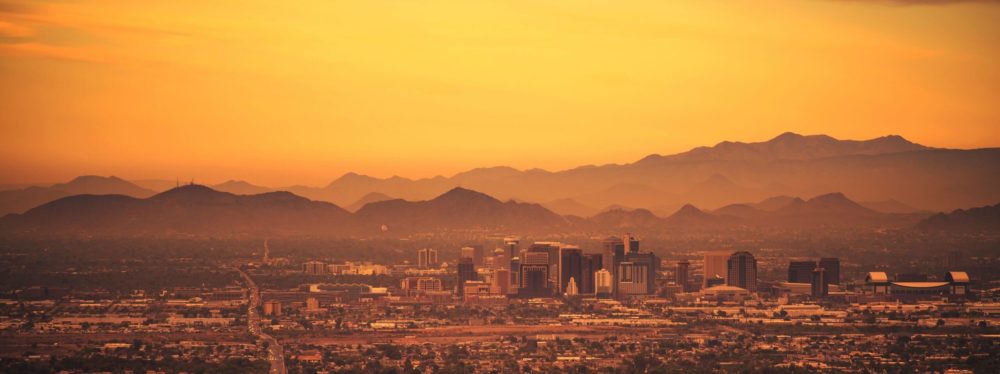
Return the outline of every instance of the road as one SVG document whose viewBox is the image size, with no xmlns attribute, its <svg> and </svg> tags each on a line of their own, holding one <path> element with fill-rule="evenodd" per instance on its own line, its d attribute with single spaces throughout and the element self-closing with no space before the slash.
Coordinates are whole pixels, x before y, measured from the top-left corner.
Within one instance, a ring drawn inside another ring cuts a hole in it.
<svg viewBox="0 0 1000 374">
<path fill-rule="evenodd" d="M 284 360 L 283 349 L 276 339 L 262 331 L 261 317 L 258 312 L 258 308 L 261 302 L 259 289 L 253 280 L 248 274 L 241 270 L 237 269 L 246 282 L 250 292 L 250 301 L 248 307 L 248 328 L 251 334 L 268 343 L 268 359 L 271 364 L 270 374 L 287 374 Z"/>
</svg>

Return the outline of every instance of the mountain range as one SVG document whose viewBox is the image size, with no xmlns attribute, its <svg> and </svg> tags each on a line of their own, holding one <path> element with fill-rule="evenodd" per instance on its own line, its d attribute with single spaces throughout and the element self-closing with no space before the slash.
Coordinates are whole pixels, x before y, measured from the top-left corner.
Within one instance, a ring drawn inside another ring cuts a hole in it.
<svg viewBox="0 0 1000 374">
<path fill-rule="evenodd" d="M 141 198 L 155 195 L 155 191 L 147 189 L 117 177 L 81 176 L 68 182 L 45 186 L 33 186 L 12 190 L 0 191 L 0 216 L 10 213 L 19 213 L 48 202 L 69 196 L 86 194 L 101 195 L 123 195 Z"/>
<path fill-rule="evenodd" d="M 612 206 L 643 208 L 660 215 L 667 215 L 688 203 L 711 210 L 740 201 L 757 201 L 774 196 L 814 196 L 836 190 L 864 202 L 899 201 L 917 211 L 943 211 L 987 205 L 1000 201 L 1000 173 L 995 172 L 1000 166 L 1000 148 L 962 150 L 933 148 L 911 142 L 899 136 L 887 136 L 863 141 L 838 140 L 828 136 L 785 133 L 770 140 L 756 143 L 723 142 L 711 147 L 701 147 L 675 155 L 651 155 L 629 164 L 590 165 L 555 172 L 538 169 L 519 170 L 504 166 L 474 169 L 448 177 L 410 179 L 401 177 L 379 178 L 349 172 L 324 187 L 293 186 L 280 188 L 309 198 L 347 206 L 374 192 L 409 200 L 426 200 L 460 185 L 502 199 L 542 203 L 561 214 L 593 214 Z"/>
<path fill-rule="evenodd" d="M 538 204 L 499 200 L 484 193 L 458 187 L 429 200 L 413 201 L 394 199 L 369 202 L 353 213 L 328 202 L 314 201 L 285 191 L 248 195 L 238 195 L 198 185 L 185 185 L 145 198 L 137 198 L 121 195 L 77 195 L 61 198 L 29 210 L 22 214 L 10 214 L 0 218 L 0 234 L 15 235 L 150 236 L 205 236 L 222 237 L 245 236 L 320 236 L 324 237 L 379 236 L 399 237 L 414 234 L 462 233 L 467 234 L 518 233 L 525 234 L 602 233 L 636 229 L 651 235 L 662 233 L 736 229 L 752 227 L 802 229 L 840 227 L 867 228 L 949 228 L 957 226 L 996 229 L 996 225 L 969 225 L 984 216 L 995 220 L 1000 205 L 986 208 L 990 213 L 972 210 L 931 217 L 924 213 L 899 214 L 878 212 L 862 206 L 840 193 L 823 194 L 809 199 L 781 196 L 750 204 L 734 204 L 712 211 L 702 210 L 688 203 L 669 216 L 662 217 L 644 209 L 611 209 L 589 217 L 559 215 Z"/>
<path fill-rule="evenodd" d="M 934 148 L 914 143 L 895 135 L 866 140 L 840 140 L 824 135 L 804 135 L 786 133 L 762 142 L 725 142 L 672 155 L 650 155 L 632 163 L 584 166 L 555 172 L 538 169 L 519 170 L 505 166 L 473 169 L 447 177 L 411 179 L 401 177 L 377 178 L 355 173 L 347 173 L 323 187 L 293 186 L 273 188 L 236 180 L 214 185 L 212 189 L 239 194 L 255 194 L 274 191 L 287 191 L 313 200 L 330 202 L 354 212 L 367 203 L 394 198 L 416 201 L 431 199 L 456 187 L 471 188 L 502 200 L 539 203 L 558 214 L 586 217 L 616 208 L 645 209 L 659 216 L 669 216 L 686 204 L 714 211 L 735 203 L 758 201 L 777 196 L 816 196 L 836 190 L 860 201 L 862 206 L 879 212 L 904 214 L 921 212 L 944 211 L 988 205 L 1000 200 L 1000 148 L 963 150 Z M 86 191 L 56 185 L 0 192 L 0 213 L 19 213 L 45 202 Z M 138 198 L 147 197 L 167 186 L 176 186 L 176 182 L 147 180 L 134 183 L 111 177 L 120 188 L 103 190 L 99 193 L 122 194 Z"/>
</svg>

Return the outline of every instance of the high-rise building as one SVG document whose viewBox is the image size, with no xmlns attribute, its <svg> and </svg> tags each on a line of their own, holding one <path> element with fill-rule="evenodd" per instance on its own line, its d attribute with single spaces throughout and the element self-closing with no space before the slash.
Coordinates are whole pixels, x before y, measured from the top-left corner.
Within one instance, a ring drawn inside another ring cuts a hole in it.
<svg viewBox="0 0 1000 374">
<path fill-rule="evenodd" d="M 826 278 L 828 283 L 838 285 L 840 284 L 840 262 L 839 258 L 821 258 L 817 266 L 824 269 Z"/>
<path fill-rule="evenodd" d="M 507 257 L 506 250 L 500 248 L 496 248 L 493 253 L 492 268 L 495 269 L 509 269 L 510 265 L 510 257 Z"/>
<path fill-rule="evenodd" d="M 492 285 L 494 292 L 498 294 L 505 295 L 510 293 L 510 288 L 511 284 L 510 280 L 511 276 L 510 274 L 510 270 L 506 269 L 495 269 L 492 280 Z"/>
<path fill-rule="evenodd" d="M 473 261 L 476 268 L 480 268 L 484 266 L 485 253 L 484 252 L 484 245 L 472 245 L 473 251 Z"/>
<path fill-rule="evenodd" d="M 507 250 L 507 256 L 512 259 L 519 255 L 519 239 L 512 237 L 508 237 L 504 239 L 504 244 Z"/>
<path fill-rule="evenodd" d="M 613 281 L 611 272 L 603 268 L 595 272 L 594 276 L 595 284 L 595 292 L 598 297 L 609 297 L 612 295 L 613 287 L 612 288 Z"/>
<path fill-rule="evenodd" d="M 521 261 L 519 257 L 513 257 L 511 261 L 510 273 L 511 277 L 511 286 L 512 290 L 516 292 L 517 289 L 520 288 L 520 269 Z"/>
<path fill-rule="evenodd" d="M 614 236 L 608 236 L 602 243 L 603 250 L 602 252 L 603 256 L 602 260 L 603 268 L 607 269 L 611 273 L 612 285 L 612 294 L 614 294 L 617 283 L 617 277 L 618 263 L 625 257 L 625 244 L 621 238 Z"/>
<path fill-rule="evenodd" d="M 581 278 L 578 283 L 580 294 L 593 294 L 596 292 L 594 275 L 597 271 L 604 268 L 603 265 L 603 254 L 599 253 L 583 254 L 582 271 Z"/>
<path fill-rule="evenodd" d="M 569 296 L 575 296 L 579 294 L 579 291 L 576 282 L 575 278 L 572 277 L 568 280 L 566 288 L 564 292 L 564 295 Z"/>
<path fill-rule="evenodd" d="M 638 239 L 634 237 L 631 233 L 626 233 L 623 239 L 623 243 L 625 247 L 625 254 L 634 253 L 638 253 L 640 248 Z"/>
<path fill-rule="evenodd" d="M 682 292 L 690 292 L 689 281 L 689 274 L 690 262 L 683 260 L 678 262 L 675 272 L 675 283 L 681 288 Z"/>
<path fill-rule="evenodd" d="M 722 283 L 725 284 L 725 280 L 728 274 L 728 267 L 727 263 L 731 252 L 725 251 L 710 251 L 704 253 L 703 273 L 704 271 L 703 284 L 702 288 L 707 288 L 711 286 L 710 283 L 714 282 L 717 279 L 722 279 Z"/>
<path fill-rule="evenodd" d="M 418 266 L 423 268 L 434 267 L 438 266 L 438 254 L 437 250 L 429 248 L 424 248 L 419 250 L 418 251 Z"/>
<path fill-rule="evenodd" d="M 520 287 L 517 295 L 524 297 L 548 297 L 552 295 L 552 291 L 549 280 L 550 278 L 549 251 L 547 246 L 533 246 L 526 251 L 520 265 Z"/>
<path fill-rule="evenodd" d="M 491 285 L 485 282 L 476 280 L 464 281 L 460 288 L 462 290 L 463 300 L 467 302 L 481 296 L 491 295 Z"/>
<path fill-rule="evenodd" d="M 622 261 L 618 263 L 617 280 L 617 291 L 619 296 L 636 295 L 646 294 L 648 289 L 647 283 L 649 268 L 643 264 L 636 264 L 630 261 Z"/>
<path fill-rule="evenodd" d="M 729 258 L 727 266 L 728 268 L 727 285 L 747 289 L 750 293 L 755 293 L 757 289 L 757 261 L 751 253 L 744 251 L 740 251 L 732 254 Z"/>
<path fill-rule="evenodd" d="M 466 281 L 474 281 L 478 279 L 474 264 L 471 258 L 464 257 L 459 260 L 458 265 L 458 284 L 459 286 L 458 291 L 463 292 L 464 290 L 462 286 Z"/>
<path fill-rule="evenodd" d="M 475 248 L 474 248 L 470 246 L 465 246 L 467 247 L 462 247 L 460 250 L 460 258 L 466 258 L 473 259 L 474 257 Z"/>
<path fill-rule="evenodd" d="M 583 262 L 583 255 L 580 248 L 571 246 L 562 246 L 559 250 L 559 261 L 558 265 L 559 273 L 557 290 L 560 292 L 566 292 L 568 285 L 569 279 L 582 280 Z"/>
<path fill-rule="evenodd" d="M 829 291 L 829 283 L 827 278 L 825 269 L 821 267 L 818 267 L 813 270 L 811 280 L 811 294 L 814 299 L 818 299 L 826 297 Z"/>
<path fill-rule="evenodd" d="M 326 267 L 325 263 L 318 261 L 308 261 L 303 264 L 303 273 L 311 275 L 321 275 L 326 273 Z"/>
<path fill-rule="evenodd" d="M 617 270 L 614 275 L 615 279 L 614 294 L 618 297 L 655 294 L 657 289 L 656 280 L 660 265 L 660 260 L 653 252 L 643 253 L 638 252 L 639 241 L 630 234 L 626 234 L 624 242 L 628 247 L 623 258 L 618 261 Z"/>
<path fill-rule="evenodd" d="M 813 271 L 817 266 L 815 261 L 790 261 L 788 269 L 788 283 L 810 283 L 812 278 Z"/>
</svg>

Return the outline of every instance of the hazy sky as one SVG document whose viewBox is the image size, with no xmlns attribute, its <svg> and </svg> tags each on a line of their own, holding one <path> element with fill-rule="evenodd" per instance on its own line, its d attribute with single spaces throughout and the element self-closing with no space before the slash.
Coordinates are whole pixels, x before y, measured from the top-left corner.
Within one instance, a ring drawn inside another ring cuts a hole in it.
<svg viewBox="0 0 1000 374">
<path fill-rule="evenodd" d="M 672 153 L 725 140 L 762 141 L 786 131 L 860 139 L 895 133 L 931 146 L 971 148 L 1000 145 L 1000 1 L 864 1 L 804 0 L 786 1 L 538 0 L 504 1 L 330 0 L 302 1 L 70 0 L 23 2 L 0 1 L 0 183 L 61 181 L 80 174 L 214 181 L 236 178 L 267 185 L 324 184 L 348 170 L 382 176 L 420 177 L 452 173 L 478 166 L 508 165 L 520 168 L 562 169 L 585 164 L 631 162 L 651 153 Z"/>
</svg>

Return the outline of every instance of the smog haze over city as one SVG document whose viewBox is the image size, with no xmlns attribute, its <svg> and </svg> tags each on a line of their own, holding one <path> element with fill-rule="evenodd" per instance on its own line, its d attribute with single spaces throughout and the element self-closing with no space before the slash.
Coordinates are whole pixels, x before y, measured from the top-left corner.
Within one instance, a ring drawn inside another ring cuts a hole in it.
<svg viewBox="0 0 1000 374">
<path fill-rule="evenodd" d="M 613 373 L 728 372 L 995 373 L 1000 364 L 1000 4 L 993 0 L 533 1 L 190 1 L 0 0 L 0 373 Z"/>
</svg>

